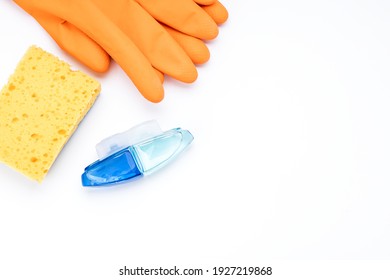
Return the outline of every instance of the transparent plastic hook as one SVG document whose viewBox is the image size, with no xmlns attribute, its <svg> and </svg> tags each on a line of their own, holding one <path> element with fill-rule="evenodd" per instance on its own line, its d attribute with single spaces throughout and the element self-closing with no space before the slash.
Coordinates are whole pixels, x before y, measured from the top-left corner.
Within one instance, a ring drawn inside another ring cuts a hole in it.
<svg viewBox="0 0 390 280">
<path fill-rule="evenodd" d="M 128 130 L 121 133 L 115 134 L 103 140 L 96 145 L 96 151 L 98 156 L 100 160 L 105 158 L 127 147 L 138 143 L 146 139 L 154 137 L 163 133 L 163 132 L 156 120 L 147 121 L 135 126 Z"/>
</svg>

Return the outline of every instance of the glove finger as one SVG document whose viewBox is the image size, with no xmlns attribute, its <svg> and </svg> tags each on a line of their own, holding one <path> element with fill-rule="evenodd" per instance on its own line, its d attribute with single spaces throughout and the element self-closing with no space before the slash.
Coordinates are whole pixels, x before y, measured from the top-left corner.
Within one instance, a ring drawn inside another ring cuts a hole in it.
<svg viewBox="0 0 390 280">
<path fill-rule="evenodd" d="M 81 17 L 62 7 L 56 12 L 63 13 L 69 17 L 69 21 L 80 28 L 80 29 L 99 44 L 121 67 L 130 78 L 143 96 L 151 102 L 160 102 L 164 96 L 164 90 L 160 80 L 154 69 L 148 60 L 129 37 L 105 14 L 97 7 L 89 1 L 79 1 L 78 7 L 85 16 Z"/>
<path fill-rule="evenodd" d="M 216 3 L 210 5 L 204 6 L 202 6 L 203 10 L 215 21 L 215 23 L 219 25 L 225 23 L 227 20 L 229 15 L 227 9 L 218 1 L 214 2 Z"/>
<path fill-rule="evenodd" d="M 113 7 L 112 3 L 102 0 L 96 0 L 100 8 L 116 25 L 120 27 L 123 32 L 131 39 L 155 68 L 164 73 L 180 81 L 190 83 L 196 80 L 197 76 L 197 70 L 189 57 L 176 41 L 167 33 L 165 29 L 135 1 L 121 0 L 117 0 L 117 4 Z"/>
<path fill-rule="evenodd" d="M 215 38 L 218 34 L 218 28 L 216 24 L 210 16 L 192 0 L 168 0 L 160 1 L 140 0 L 136 0 L 141 6 L 157 20 L 183 33 L 205 40 L 210 40 Z"/>
<path fill-rule="evenodd" d="M 167 31 L 178 43 L 183 49 L 191 59 L 194 64 L 202 64 L 208 61 L 210 57 L 210 53 L 207 47 L 202 40 L 199 39 L 180 32 L 168 26 L 161 24 Z"/>
<path fill-rule="evenodd" d="M 209 5 L 213 4 L 218 0 L 192 0 L 195 2 L 200 5 Z"/>
<path fill-rule="evenodd" d="M 88 67 L 94 71 L 102 73 L 108 70 L 110 62 L 110 57 L 97 43 L 73 25 L 55 16 L 45 13 L 35 13 L 34 17 L 38 22 L 50 35 L 63 50 L 67 52 Z"/>
</svg>

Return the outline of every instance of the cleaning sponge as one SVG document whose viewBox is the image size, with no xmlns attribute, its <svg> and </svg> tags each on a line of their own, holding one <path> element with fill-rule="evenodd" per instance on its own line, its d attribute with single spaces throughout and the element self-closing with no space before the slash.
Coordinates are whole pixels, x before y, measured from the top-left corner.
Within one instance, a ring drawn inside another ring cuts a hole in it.
<svg viewBox="0 0 390 280">
<path fill-rule="evenodd" d="M 69 65 L 39 48 L 33 46 L 27 52 L 19 63 L 14 73 L 0 93 L 0 160 L 32 179 L 41 182 L 63 147 L 75 130 L 80 122 L 91 107 L 100 91 L 100 83 L 80 71 L 72 71 Z"/>
</svg>

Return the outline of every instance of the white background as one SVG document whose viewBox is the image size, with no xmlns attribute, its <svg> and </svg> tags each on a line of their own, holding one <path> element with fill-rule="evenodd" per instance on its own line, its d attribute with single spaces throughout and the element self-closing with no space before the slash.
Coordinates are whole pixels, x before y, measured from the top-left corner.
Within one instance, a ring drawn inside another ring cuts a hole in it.
<svg viewBox="0 0 390 280">
<path fill-rule="evenodd" d="M 100 97 L 63 150 L 42 184 L 35 183 L 4 165 L 0 164 L 0 279 L 125 279 L 118 276 L 118 270 L 125 265 L 150 267 L 173 266 L 210 268 L 215 265 L 274 265 L 279 275 L 302 274 L 311 267 L 307 262 L 312 259 L 319 266 L 337 267 L 347 275 L 359 276 L 358 268 L 367 268 L 367 262 L 348 262 L 348 266 L 340 260 L 385 260 L 390 258 L 390 123 L 390 2 L 386 0 L 289 1 L 225 0 L 230 16 L 229 21 L 221 27 L 219 38 L 208 44 L 212 54 L 210 62 L 199 68 L 199 78 L 194 84 L 186 85 L 167 79 L 165 83 L 166 97 L 160 105 L 149 103 L 139 95 L 132 83 L 114 62 L 106 75 L 95 75 L 63 52 L 34 20 L 11 1 L 0 1 L 0 84 L 4 85 L 29 45 L 35 44 L 67 61 L 75 68 L 83 70 L 99 79 L 103 85 Z M 96 159 L 94 145 L 102 139 L 149 119 L 157 119 L 164 130 L 179 126 L 190 130 L 196 138 L 191 148 L 169 166 L 150 177 L 112 188 L 90 189 L 81 187 L 80 176 L 84 167 Z M 368 262 L 377 267 L 385 267 L 384 263 Z M 326 272 L 317 270 L 316 280 Z"/>
</svg>

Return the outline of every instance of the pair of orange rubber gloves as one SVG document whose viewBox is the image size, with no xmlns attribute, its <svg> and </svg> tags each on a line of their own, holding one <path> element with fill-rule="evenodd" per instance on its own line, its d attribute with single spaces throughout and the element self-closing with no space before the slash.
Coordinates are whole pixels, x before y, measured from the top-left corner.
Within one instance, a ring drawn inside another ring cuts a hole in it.
<svg viewBox="0 0 390 280">
<path fill-rule="evenodd" d="M 191 83 L 197 79 L 197 71 L 195 65 L 206 62 L 209 58 L 209 51 L 203 41 L 215 38 L 218 34 L 218 26 L 227 20 L 228 14 L 224 6 L 217 0 L 13 0 L 19 6 L 35 18 L 40 24 L 52 37 L 62 49 L 96 72 L 104 72 L 108 69 L 111 58 L 117 62 L 133 82 L 143 96 L 150 101 L 159 102 L 164 98 L 163 75 L 166 74 L 182 82 Z"/>
</svg>

